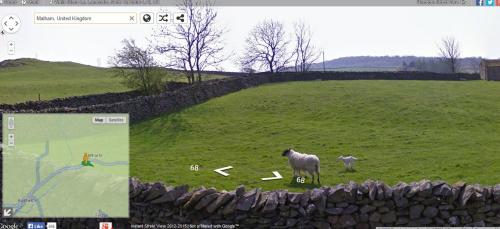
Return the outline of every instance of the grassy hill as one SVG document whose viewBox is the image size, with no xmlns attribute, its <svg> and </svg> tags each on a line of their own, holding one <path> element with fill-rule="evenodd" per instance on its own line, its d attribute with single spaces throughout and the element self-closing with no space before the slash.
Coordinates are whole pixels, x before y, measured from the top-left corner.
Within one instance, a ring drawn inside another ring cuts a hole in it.
<svg viewBox="0 0 500 229">
<path fill-rule="evenodd" d="M 42 61 L 34 59 L 19 59 L 0 62 L 0 104 L 6 103 L 9 104 L 28 101 L 37 101 L 40 94 L 40 100 L 47 100 L 72 96 L 95 94 L 110 92 L 121 92 L 131 90 L 121 83 L 121 79 L 113 76 L 113 72 L 107 68 L 101 68 L 70 62 L 54 62 Z M 184 77 L 180 76 L 178 71 L 168 76 L 167 80 L 178 81 L 186 81 Z M 206 75 L 204 79 L 210 79 L 219 78 L 222 76 L 210 75 Z"/>
<path fill-rule="evenodd" d="M 500 111 L 500 83 L 478 81 L 462 82 L 426 81 L 317 81 L 312 82 L 294 82 L 266 85 L 227 95 L 181 111 L 142 122 L 131 126 L 131 175 L 146 181 L 163 181 L 171 185 L 188 184 L 192 187 L 216 187 L 220 189 L 233 189 L 239 184 L 267 189 L 304 190 L 312 185 L 291 183 L 291 170 L 281 152 L 286 148 L 291 147 L 301 152 L 313 152 L 321 158 L 322 185 L 332 185 L 353 180 L 359 182 L 369 179 L 378 179 L 394 185 L 398 181 L 412 182 L 423 179 L 442 180 L 453 182 L 460 180 L 488 185 L 497 183 L 500 179 Z M 341 162 L 336 161 L 338 155 L 352 155 L 359 158 L 355 172 L 346 172 Z M 227 166 L 233 166 L 228 177 L 220 176 L 212 170 Z M 279 171 L 285 179 L 261 182 L 260 178 L 272 177 L 272 171 Z M 200 171 L 190 171 L 190 165 L 200 165 Z"/>
<path fill-rule="evenodd" d="M 120 83 L 120 79 L 112 76 L 114 74 L 108 69 L 95 67 L 69 62 L 49 62 L 32 59 L 20 59 L 11 62 L 10 64 L 0 67 L 0 103 L 11 103 L 22 102 L 30 100 L 38 100 L 38 94 L 40 94 L 41 100 L 45 100 L 63 97 L 110 92 L 118 92 L 130 90 Z"/>
</svg>

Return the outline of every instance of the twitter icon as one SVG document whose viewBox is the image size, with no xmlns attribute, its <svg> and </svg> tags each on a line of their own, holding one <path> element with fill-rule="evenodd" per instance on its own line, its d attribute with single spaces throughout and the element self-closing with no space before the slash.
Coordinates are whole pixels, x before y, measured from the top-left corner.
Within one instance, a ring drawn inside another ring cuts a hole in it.
<svg viewBox="0 0 500 229">
<path fill-rule="evenodd" d="M 495 1 L 493 0 L 483 0 L 485 1 L 485 5 L 488 6 L 495 6 Z"/>
</svg>

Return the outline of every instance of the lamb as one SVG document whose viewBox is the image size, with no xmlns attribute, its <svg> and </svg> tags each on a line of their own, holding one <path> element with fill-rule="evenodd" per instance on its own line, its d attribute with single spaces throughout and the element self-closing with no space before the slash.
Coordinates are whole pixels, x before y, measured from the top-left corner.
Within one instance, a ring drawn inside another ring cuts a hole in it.
<svg viewBox="0 0 500 229">
<path fill-rule="evenodd" d="M 358 158 L 351 156 L 349 156 L 345 157 L 341 155 L 342 156 L 339 156 L 337 160 L 342 160 L 346 169 L 349 170 L 353 170 L 354 164 L 355 161 L 359 159 Z"/>
<path fill-rule="evenodd" d="M 320 185 L 320 162 L 319 158 L 315 155 L 303 154 L 293 150 L 290 148 L 283 151 L 282 156 L 288 157 L 289 163 L 293 170 L 294 178 L 298 174 L 300 177 L 300 170 L 304 171 L 308 173 L 312 176 L 312 183 L 314 183 L 314 178 L 315 172 L 317 175 L 317 181 Z"/>
</svg>

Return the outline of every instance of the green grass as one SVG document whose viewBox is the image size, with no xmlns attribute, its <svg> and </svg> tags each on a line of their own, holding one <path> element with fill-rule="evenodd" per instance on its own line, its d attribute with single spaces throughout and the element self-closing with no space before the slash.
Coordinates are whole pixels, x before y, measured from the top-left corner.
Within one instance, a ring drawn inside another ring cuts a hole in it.
<svg viewBox="0 0 500 229">
<path fill-rule="evenodd" d="M 40 95 L 40 100 L 47 100 L 72 96 L 95 94 L 111 92 L 121 92 L 131 90 L 122 84 L 122 79 L 114 76 L 114 73 L 109 68 L 101 68 L 79 64 L 71 62 L 50 62 L 33 59 L 19 59 L 15 61 L 18 66 L 0 68 L 0 104 L 10 104 L 28 101 L 37 101 Z M 187 80 L 178 74 L 170 74 L 167 80 L 184 82 Z M 211 75 L 207 75 L 203 78 L 208 79 L 220 78 L 222 76 Z"/>
<path fill-rule="evenodd" d="M 444 180 L 453 183 L 459 180 L 490 185 L 500 182 L 500 83 L 478 81 L 464 82 L 426 81 L 317 81 L 312 82 L 295 82 L 266 85 L 223 96 L 178 112 L 142 122 L 131 126 L 131 175 L 146 181 L 162 181 L 171 185 L 188 184 L 192 187 L 207 186 L 222 189 L 232 189 L 241 184 L 251 187 L 262 187 L 267 190 L 274 189 L 285 189 L 297 191 L 315 186 L 294 183 L 287 159 L 281 156 L 281 152 L 289 146 L 301 152 L 312 152 L 321 158 L 322 185 L 332 185 L 351 181 L 361 182 L 367 179 L 381 180 L 392 185 L 400 181 L 411 182 L 423 179 Z M 355 172 L 346 172 L 341 162 L 335 161 L 338 156 L 352 154 L 359 158 Z M 220 176 L 212 170 L 226 166 L 233 166 L 228 177 Z M 259 181 L 264 177 L 270 177 L 275 169 L 283 175 L 284 179 L 272 181 Z M 200 165 L 200 171 L 190 171 L 190 165 Z"/>
<path fill-rule="evenodd" d="M 14 103 L 34 100 L 38 100 L 38 93 L 42 101 L 57 98 L 81 95 L 93 94 L 109 92 L 118 92 L 130 90 L 121 84 L 119 78 L 113 77 L 113 73 L 108 69 L 93 67 L 70 62 L 48 62 L 31 59 L 22 59 L 18 61 L 25 64 L 13 67 L 0 68 L 0 103 Z"/>
</svg>

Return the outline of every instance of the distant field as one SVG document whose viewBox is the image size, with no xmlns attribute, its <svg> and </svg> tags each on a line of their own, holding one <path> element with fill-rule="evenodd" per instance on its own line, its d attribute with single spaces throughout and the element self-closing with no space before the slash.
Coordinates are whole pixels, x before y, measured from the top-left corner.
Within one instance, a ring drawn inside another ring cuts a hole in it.
<svg viewBox="0 0 500 229">
<path fill-rule="evenodd" d="M 27 59 L 22 61 L 24 64 L 19 66 L 13 67 L 0 68 L 0 103 L 11 103 L 22 102 L 30 100 L 38 100 L 38 94 L 40 94 L 41 100 L 45 100 L 64 97 L 109 92 L 119 92 L 128 90 L 125 86 L 120 83 L 120 79 L 113 77 L 112 72 L 107 69 L 98 68 L 69 62 L 47 62 Z"/>
<path fill-rule="evenodd" d="M 21 59 L 16 61 L 17 66 L 0 68 L 0 104 L 5 103 L 9 104 L 28 101 L 37 101 L 40 94 L 40 100 L 48 100 L 56 98 L 111 92 L 121 92 L 130 90 L 121 83 L 121 79 L 113 76 L 111 69 L 100 68 L 69 62 L 49 62 L 32 59 Z M 185 81 L 185 77 L 176 76 L 169 79 L 175 81 Z M 206 79 L 220 78 L 220 76 L 208 75 Z"/>
<path fill-rule="evenodd" d="M 302 190 L 313 186 L 291 182 L 291 170 L 281 153 L 285 148 L 292 147 L 301 152 L 313 152 L 321 158 L 322 185 L 332 185 L 352 180 L 361 182 L 367 179 L 381 180 L 391 184 L 401 181 L 409 182 L 423 179 L 444 180 L 452 183 L 461 180 L 471 183 L 494 184 L 500 182 L 500 84 L 495 82 L 474 81 L 464 82 L 424 81 L 361 81 L 332 81 L 294 82 L 266 85 L 233 93 L 181 111 L 142 122 L 131 126 L 131 175 L 146 181 L 162 181 L 170 185 L 188 184 L 192 187 L 202 186 L 223 189 L 232 189 L 241 184 L 251 187 L 262 187 L 267 190 L 276 189 Z M 336 157 L 351 154 L 359 158 L 355 172 L 346 172 Z M 261 182 L 260 178 L 273 176 L 271 171 L 279 171 L 285 179 Z M 212 170 L 227 166 L 233 166 L 228 177 L 220 176 Z M 200 171 L 190 171 L 190 165 L 200 165 Z"/>
<path fill-rule="evenodd" d="M 327 68 L 324 70 L 329 71 L 342 71 L 361 72 L 381 72 L 388 71 L 390 72 L 395 71 L 399 71 L 400 69 L 401 68 L 391 67 L 346 67 L 342 68 Z M 318 69 L 315 71 L 322 71 L 322 69 Z"/>
</svg>

